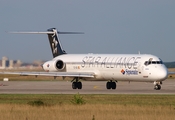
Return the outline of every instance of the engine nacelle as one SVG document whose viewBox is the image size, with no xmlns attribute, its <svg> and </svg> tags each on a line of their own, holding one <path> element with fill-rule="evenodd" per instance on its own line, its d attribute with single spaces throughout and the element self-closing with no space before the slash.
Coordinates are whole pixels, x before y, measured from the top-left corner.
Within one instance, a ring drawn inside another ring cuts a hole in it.
<svg viewBox="0 0 175 120">
<path fill-rule="evenodd" d="M 55 67 L 59 70 L 63 70 L 65 67 L 65 65 L 63 61 L 61 60 L 57 60 L 55 64 Z"/>
<path fill-rule="evenodd" d="M 43 64 L 43 69 L 46 71 L 52 72 L 61 71 L 65 71 L 66 69 L 66 64 L 61 60 L 57 60 L 55 61 L 48 61 Z"/>
</svg>

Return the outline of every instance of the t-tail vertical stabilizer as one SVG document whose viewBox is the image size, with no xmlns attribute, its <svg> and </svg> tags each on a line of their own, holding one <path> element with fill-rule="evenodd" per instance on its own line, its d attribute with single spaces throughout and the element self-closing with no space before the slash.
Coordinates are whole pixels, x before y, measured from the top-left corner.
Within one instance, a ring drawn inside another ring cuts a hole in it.
<svg viewBox="0 0 175 120">
<path fill-rule="evenodd" d="M 48 30 L 48 37 L 50 44 L 51 50 L 54 58 L 60 55 L 65 54 L 67 53 L 62 49 L 62 48 L 61 44 L 59 40 L 58 33 L 60 32 L 57 32 L 56 28 L 51 28 L 49 29 Z M 49 33 L 50 32 L 52 33 Z"/>
</svg>

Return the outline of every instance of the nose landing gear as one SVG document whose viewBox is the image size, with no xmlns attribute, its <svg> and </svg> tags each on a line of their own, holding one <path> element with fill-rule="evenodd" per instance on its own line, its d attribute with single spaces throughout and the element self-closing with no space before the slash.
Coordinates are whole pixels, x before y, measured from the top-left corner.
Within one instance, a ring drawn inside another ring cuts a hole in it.
<svg viewBox="0 0 175 120">
<path fill-rule="evenodd" d="M 161 86 L 162 82 L 159 82 L 155 81 L 154 84 L 155 85 L 154 88 L 156 90 L 160 90 L 161 88 Z"/>
</svg>

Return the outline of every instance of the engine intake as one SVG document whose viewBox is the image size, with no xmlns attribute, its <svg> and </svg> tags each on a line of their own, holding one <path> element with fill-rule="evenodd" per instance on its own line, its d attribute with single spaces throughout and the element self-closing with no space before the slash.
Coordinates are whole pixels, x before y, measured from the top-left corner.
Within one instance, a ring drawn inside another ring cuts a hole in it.
<svg viewBox="0 0 175 120">
<path fill-rule="evenodd" d="M 65 65 L 63 61 L 62 60 L 58 60 L 55 65 L 58 70 L 63 70 L 65 67 Z"/>
</svg>

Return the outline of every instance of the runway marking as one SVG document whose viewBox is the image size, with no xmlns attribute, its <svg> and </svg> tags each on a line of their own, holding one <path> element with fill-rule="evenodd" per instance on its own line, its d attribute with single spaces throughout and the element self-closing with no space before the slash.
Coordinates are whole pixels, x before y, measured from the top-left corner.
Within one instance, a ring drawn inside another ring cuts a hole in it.
<svg viewBox="0 0 175 120">
<path fill-rule="evenodd" d="M 99 86 L 95 86 L 92 88 L 96 89 L 100 89 L 100 87 Z"/>
</svg>

